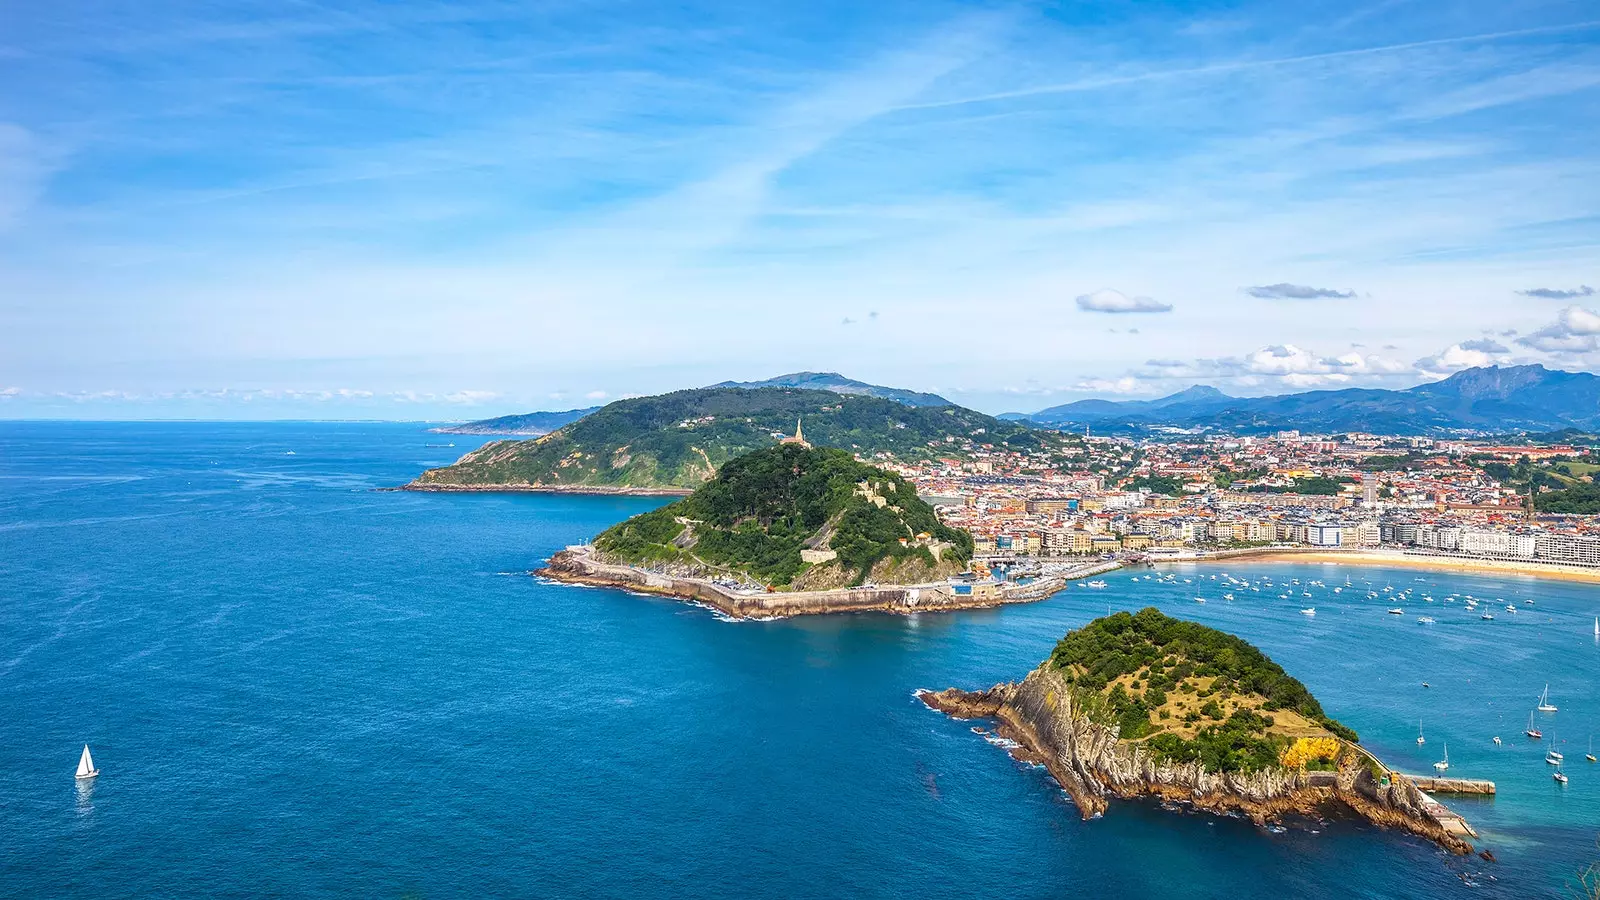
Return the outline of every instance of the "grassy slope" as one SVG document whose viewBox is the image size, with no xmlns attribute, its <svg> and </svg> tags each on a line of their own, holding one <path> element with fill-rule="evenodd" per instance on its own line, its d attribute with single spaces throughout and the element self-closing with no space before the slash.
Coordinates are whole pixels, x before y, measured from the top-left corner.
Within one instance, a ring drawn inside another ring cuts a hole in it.
<svg viewBox="0 0 1600 900">
<path fill-rule="evenodd" d="M 1304 685 L 1247 642 L 1203 625 L 1167 617 L 1152 607 L 1133 614 L 1123 612 L 1096 620 L 1064 637 L 1051 654 L 1050 664 L 1061 670 L 1074 688 L 1081 706 L 1093 720 L 1120 727 L 1123 739 L 1143 741 L 1158 757 L 1180 762 L 1201 761 L 1212 771 L 1253 771 L 1277 764 L 1280 754 L 1294 739 L 1333 736 L 1356 740 L 1355 732 L 1329 718 Z"/>
<path fill-rule="evenodd" d="M 860 462 L 844 451 L 783 445 L 760 450 L 727 463 L 716 478 L 685 499 L 629 519 L 603 532 L 595 541 L 597 548 L 613 557 L 634 563 L 679 563 L 746 573 L 768 584 L 788 585 L 808 567 L 799 558 L 802 547 L 825 547 L 838 553 L 838 565 L 859 582 L 881 560 L 934 562 L 931 551 L 914 545 L 915 536 L 925 532 L 951 547 L 940 554 L 945 563 L 959 566 L 971 557 L 972 541 L 967 533 L 944 526 L 904 478 Z M 886 502 L 882 507 L 867 499 L 857 486 L 864 482 Z M 900 547 L 901 537 L 913 540 L 913 546 Z"/>
</svg>

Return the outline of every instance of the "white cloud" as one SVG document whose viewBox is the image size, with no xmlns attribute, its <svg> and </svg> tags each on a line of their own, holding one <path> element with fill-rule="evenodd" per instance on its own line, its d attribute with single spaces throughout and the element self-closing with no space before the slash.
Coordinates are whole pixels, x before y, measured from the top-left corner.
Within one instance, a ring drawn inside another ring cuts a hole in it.
<svg viewBox="0 0 1600 900">
<path fill-rule="evenodd" d="M 22 392 L 20 388 L 12 386 L 0 388 L 0 399 L 7 399 L 13 397 L 19 396 Z"/>
<path fill-rule="evenodd" d="M 607 392 L 603 390 L 594 390 L 585 394 L 585 398 L 591 400 L 603 400 L 608 396 Z"/>
<path fill-rule="evenodd" d="M 1545 352 L 1556 354 L 1588 353 L 1600 349 L 1600 313 L 1574 305 L 1563 309 L 1558 315 L 1556 321 L 1519 339 L 1517 343 Z"/>
<path fill-rule="evenodd" d="M 1087 311 L 1122 314 L 1123 313 L 1162 313 L 1172 311 L 1173 305 L 1142 296 L 1129 296 L 1119 291 L 1107 288 L 1098 290 L 1092 293 L 1078 296 L 1075 302 L 1080 309 Z"/>
<path fill-rule="evenodd" d="M 1150 392 L 1151 386 L 1141 379 L 1131 376 L 1114 379 L 1087 379 L 1073 386 L 1072 390 L 1101 394 L 1137 394 Z"/>
<path fill-rule="evenodd" d="M 1152 370 L 1138 375 L 1145 382 L 1174 383 L 1196 379 L 1228 379 L 1240 386 L 1269 389 L 1304 389 L 1345 386 L 1364 383 L 1387 384 L 1400 377 L 1418 375 L 1416 368 L 1386 357 L 1352 351 L 1338 356 L 1325 356 L 1293 344 L 1278 344 L 1264 347 L 1243 356 L 1196 360 L 1186 363 L 1170 359 L 1154 359 L 1145 364 Z"/>
<path fill-rule="evenodd" d="M 1310 300 L 1319 299 L 1353 299 L 1356 295 L 1353 290 L 1342 291 L 1335 289 L 1323 288 L 1287 283 L 1249 287 L 1243 290 L 1251 296 L 1264 299 Z"/>
<path fill-rule="evenodd" d="M 1507 348 L 1491 340 L 1475 340 L 1455 344 L 1435 354 L 1417 360 L 1415 366 L 1421 373 L 1429 375 L 1443 375 L 1470 368 L 1495 365 L 1498 355 L 1508 352 Z"/>
</svg>

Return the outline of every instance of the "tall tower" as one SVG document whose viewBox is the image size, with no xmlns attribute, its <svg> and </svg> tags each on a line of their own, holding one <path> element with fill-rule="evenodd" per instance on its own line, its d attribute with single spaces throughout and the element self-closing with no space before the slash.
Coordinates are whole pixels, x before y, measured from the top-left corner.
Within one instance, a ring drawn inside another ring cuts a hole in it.
<svg viewBox="0 0 1600 900">
<path fill-rule="evenodd" d="M 1378 498 L 1378 488 L 1376 474 L 1368 472 L 1363 474 L 1362 479 L 1362 500 L 1364 506 L 1371 506 L 1375 504 Z"/>
<path fill-rule="evenodd" d="M 796 430 L 794 436 L 797 443 L 804 443 L 801 417 L 797 417 Z"/>
</svg>

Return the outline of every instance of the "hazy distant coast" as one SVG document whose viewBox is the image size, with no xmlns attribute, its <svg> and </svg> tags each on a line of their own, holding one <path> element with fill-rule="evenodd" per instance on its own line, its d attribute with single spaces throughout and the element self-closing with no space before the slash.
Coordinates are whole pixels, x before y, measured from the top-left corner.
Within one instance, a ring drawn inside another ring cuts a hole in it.
<svg viewBox="0 0 1600 900">
<path fill-rule="evenodd" d="M 401 486 L 398 490 L 426 492 L 493 493 L 529 493 L 614 496 L 684 496 L 692 493 L 689 489 L 668 488 L 583 485 L 486 484 L 468 484 L 426 483 L 414 481 Z"/>
</svg>

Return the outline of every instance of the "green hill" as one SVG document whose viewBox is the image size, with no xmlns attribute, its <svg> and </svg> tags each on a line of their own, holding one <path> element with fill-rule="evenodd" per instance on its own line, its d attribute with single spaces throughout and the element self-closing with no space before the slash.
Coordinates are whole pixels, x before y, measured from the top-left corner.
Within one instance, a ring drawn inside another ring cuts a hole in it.
<svg viewBox="0 0 1600 900">
<path fill-rule="evenodd" d="M 883 453 L 903 461 L 961 454 L 982 443 L 1017 449 L 1040 447 L 1057 437 L 957 406 L 915 407 L 885 399 L 812 390 L 773 388 L 707 388 L 618 401 L 536 440 L 492 442 L 449 466 L 424 472 L 413 487 L 565 486 L 570 487 L 691 489 L 707 481 L 727 460 L 773 444 L 802 418 L 805 437 L 814 444 L 835 447 L 868 456 Z"/>
<path fill-rule="evenodd" d="M 1251 644 L 1235 636 L 1195 623 L 1171 618 L 1151 607 L 1134 614 L 1122 612 L 1095 620 L 1060 640 L 1049 660 L 1072 687 L 1079 708 L 1100 724 L 1117 726 L 1122 740 L 1141 741 L 1157 758 L 1178 763 L 1199 761 L 1210 771 L 1253 771 L 1279 765 L 1284 753 L 1299 740 L 1314 741 L 1334 736 L 1354 741 L 1357 734 L 1329 717 L 1305 686 Z"/>
<path fill-rule="evenodd" d="M 903 477 L 860 462 L 843 450 L 806 448 L 790 444 L 761 449 L 728 462 L 716 477 L 682 500 L 631 518 L 601 533 L 593 544 L 609 560 L 644 565 L 685 567 L 698 572 L 734 575 L 778 587 L 819 588 L 866 581 L 914 584 L 961 570 L 970 558 L 974 546 L 969 533 L 944 526 Z M 802 550 L 812 551 L 813 563 L 802 559 Z"/>
</svg>

